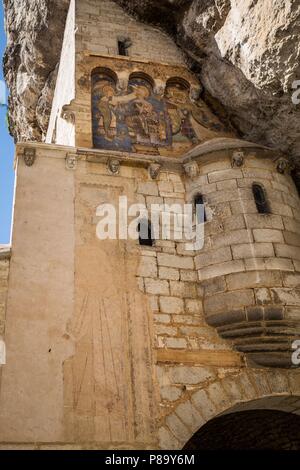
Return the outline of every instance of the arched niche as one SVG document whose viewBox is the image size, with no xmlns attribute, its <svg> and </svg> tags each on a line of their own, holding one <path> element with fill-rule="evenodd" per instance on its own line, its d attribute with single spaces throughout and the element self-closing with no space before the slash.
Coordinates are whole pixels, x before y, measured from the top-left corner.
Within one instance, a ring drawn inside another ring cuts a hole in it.
<svg viewBox="0 0 300 470">
<path fill-rule="evenodd" d="M 134 72 L 130 74 L 128 82 L 128 88 L 130 88 L 135 83 L 143 85 L 143 84 L 148 87 L 150 92 L 152 93 L 155 86 L 155 83 L 151 76 L 143 72 Z M 131 91 L 130 89 L 127 91 Z"/>
<path fill-rule="evenodd" d="M 187 90 L 189 92 L 191 87 L 189 82 L 181 77 L 172 77 L 168 79 L 166 83 L 166 89 L 173 87 L 179 88 L 183 90 Z"/>
</svg>

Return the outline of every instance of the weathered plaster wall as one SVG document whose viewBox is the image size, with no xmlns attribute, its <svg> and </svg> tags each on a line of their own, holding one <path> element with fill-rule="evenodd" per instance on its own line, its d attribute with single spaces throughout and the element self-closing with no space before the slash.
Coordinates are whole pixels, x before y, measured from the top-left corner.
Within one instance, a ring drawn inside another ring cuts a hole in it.
<svg viewBox="0 0 300 470">
<path fill-rule="evenodd" d="M 74 212 L 73 208 L 74 192 L 73 175 L 65 172 L 64 160 L 57 159 L 54 151 L 40 150 L 35 166 L 30 168 L 26 166 L 23 160 L 19 161 L 17 173 L 18 182 L 15 202 L 13 248 L 10 270 L 5 331 L 5 340 L 7 347 L 7 366 L 3 367 L 0 397 L 0 441 L 7 442 L 61 441 L 64 435 L 63 420 L 63 402 L 64 396 L 62 367 L 64 360 L 72 354 L 72 343 L 66 333 L 66 325 L 72 315 L 74 290 Z"/>
</svg>

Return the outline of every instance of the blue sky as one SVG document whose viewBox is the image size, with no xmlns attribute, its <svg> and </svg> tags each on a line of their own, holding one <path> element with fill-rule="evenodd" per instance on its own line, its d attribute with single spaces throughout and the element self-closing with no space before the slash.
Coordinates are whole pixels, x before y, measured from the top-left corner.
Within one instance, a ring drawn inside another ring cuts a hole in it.
<svg viewBox="0 0 300 470">
<path fill-rule="evenodd" d="M 7 111 L 5 107 L 0 107 L 0 244 L 6 244 L 10 242 L 10 232 L 14 183 L 14 172 L 13 168 L 14 150 L 14 144 L 12 139 L 9 134 L 6 121 L 6 115 Z M 0 71 L 0 80 L 3 81 L 2 59 L 6 41 L 4 30 L 3 5 L 2 0 L 0 0 L 0 54 L 1 58 Z"/>
</svg>

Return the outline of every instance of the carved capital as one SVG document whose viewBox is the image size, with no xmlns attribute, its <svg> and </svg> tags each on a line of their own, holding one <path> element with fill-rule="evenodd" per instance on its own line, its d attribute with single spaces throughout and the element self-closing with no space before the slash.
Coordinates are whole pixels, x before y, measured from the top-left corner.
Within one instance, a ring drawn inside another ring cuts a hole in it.
<svg viewBox="0 0 300 470">
<path fill-rule="evenodd" d="M 232 160 L 231 163 L 233 168 L 237 167 L 238 168 L 239 168 L 243 166 L 245 161 L 245 156 L 244 152 L 239 151 L 235 151 L 232 156 Z"/>
<path fill-rule="evenodd" d="M 110 173 L 114 175 L 118 175 L 120 171 L 120 161 L 116 159 L 109 159 L 108 164 L 108 169 Z"/>
<path fill-rule="evenodd" d="M 190 90 L 190 97 L 191 101 L 195 102 L 199 100 L 201 94 L 202 88 L 201 86 L 192 86 Z"/>
<path fill-rule="evenodd" d="M 292 170 L 292 166 L 288 159 L 283 157 L 280 157 L 276 162 L 276 168 L 278 172 L 278 173 L 283 174 L 287 173 Z"/>
<path fill-rule="evenodd" d="M 35 163 L 36 157 L 36 149 L 32 148 L 26 148 L 24 149 L 24 153 L 23 155 L 26 166 L 31 167 Z"/>
<path fill-rule="evenodd" d="M 198 176 L 199 170 L 198 164 L 195 162 L 194 161 L 184 164 L 184 169 L 187 176 L 191 178 L 194 178 Z"/>
<path fill-rule="evenodd" d="M 158 178 L 161 168 L 161 165 L 159 164 L 151 163 L 149 167 L 149 172 L 151 179 L 155 180 L 156 179 Z"/>
<path fill-rule="evenodd" d="M 67 107 L 69 106 L 65 106 L 62 108 L 61 117 L 61 118 L 65 120 L 67 122 L 71 124 L 75 124 L 75 114 L 72 110 Z"/>
<path fill-rule="evenodd" d="M 69 170 L 76 170 L 78 161 L 78 157 L 76 154 L 68 153 L 66 157 L 66 169 Z"/>
</svg>

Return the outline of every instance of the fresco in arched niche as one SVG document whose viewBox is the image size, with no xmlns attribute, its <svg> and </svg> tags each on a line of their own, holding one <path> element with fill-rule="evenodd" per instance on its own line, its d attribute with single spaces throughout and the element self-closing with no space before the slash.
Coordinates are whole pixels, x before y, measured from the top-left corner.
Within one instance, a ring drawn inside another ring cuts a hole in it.
<svg viewBox="0 0 300 470">
<path fill-rule="evenodd" d="M 154 93 L 152 83 L 143 76 L 134 76 L 130 78 L 127 90 L 122 92 L 118 91 L 113 77 L 106 73 L 96 73 L 92 78 L 93 144 L 95 148 L 133 152 L 163 154 L 169 155 L 180 153 L 205 140 L 212 133 L 224 132 L 223 127 L 203 103 L 199 104 L 194 103 L 190 100 L 188 87 L 180 83 L 171 82 L 167 84 L 166 91 L 163 97 Z"/>
<path fill-rule="evenodd" d="M 179 83 L 171 82 L 166 86 L 165 99 L 168 115 L 171 121 L 172 135 L 172 140 L 173 146 L 176 142 L 180 143 L 199 144 L 203 139 L 203 132 L 201 127 L 213 132 L 226 132 L 223 126 L 216 117 L 212 114 L 207 106 L 202 102 L 191 102 L 189 94 L 189 88 Z"/>
</svg>

